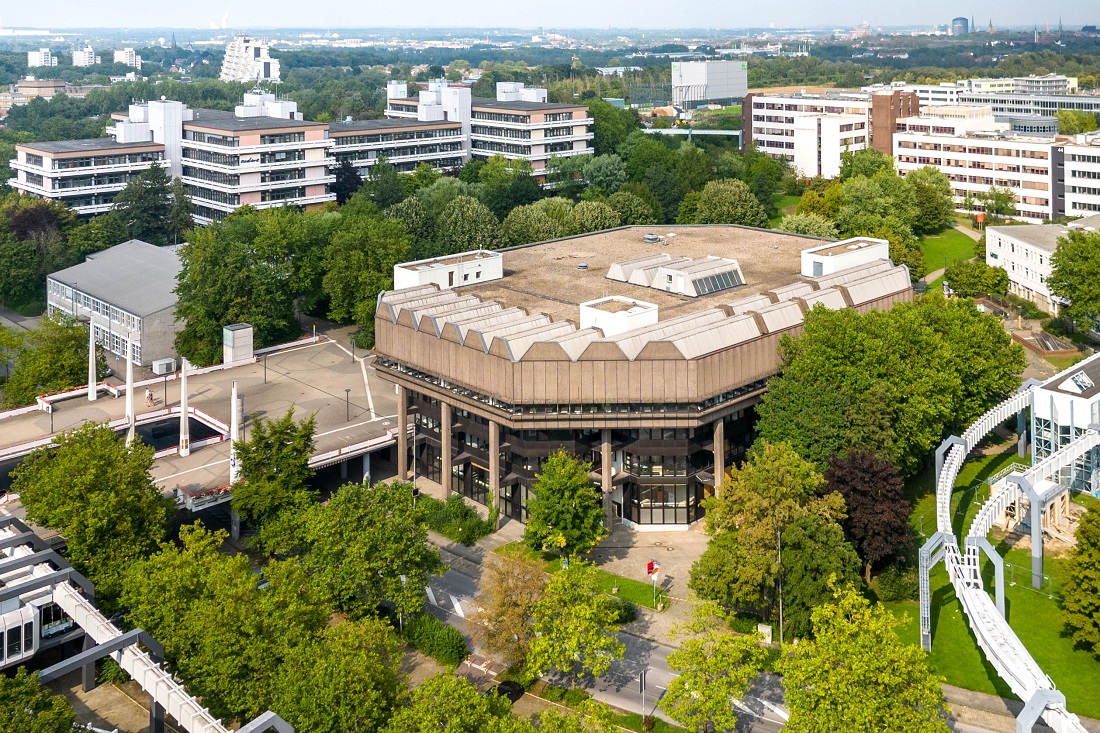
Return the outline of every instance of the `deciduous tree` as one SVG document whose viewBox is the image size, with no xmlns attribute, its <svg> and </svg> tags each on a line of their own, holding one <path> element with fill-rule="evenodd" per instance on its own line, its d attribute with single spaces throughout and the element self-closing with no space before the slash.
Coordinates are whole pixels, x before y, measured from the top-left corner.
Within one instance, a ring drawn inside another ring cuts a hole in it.
<svg viewBox="0 0 1100 733">
<path fill-rule="evenodd" d="M 669 684 L 660 704 L 668 715 L 695 733 L 708 733 L 734 730 L 738 719 L 738 709 L 734 702 L 743 699 L 762 669 L 767 654 L 755 636 L 733 634 L 723 612 L 713 604 L 704 604 L 696 613 L 694 621 L 687 629 L 688 635 L 668 658 L 668 668 L 679 673 Z"/>
<path fill-rule="evenodd" d="M 946 269 L 944 279 L 955 294 L 964 297 L 973 297 L 983 294 L 993 294 L 1006 295 L 1009 281 L 1007 272 L 1002 268 L 989 266 L 985 262 L 977 260 L 959 260 L 950 264 Z"/>
<path fill-rule="evenodd" d="M 541 565 L 524 558 L 504 556 L 486 565 L 478 601 L 480 608 L 475 618 L 474 639 L 489 650 L 501 656 L 508 665 L 521 665 L 525 662 L 533 634 L 531 620 L 534 607 L 543 597 L 548 577 Z"/>
<path fill-rule="evenodd" d="M 37 674 L 20 667 L 13 676 L 0 676 L 0 733 L 71 733 L 74 728 L 75 715 L 71 706 L 63 696 L 53 694 L 40 682 Z"/>
<path fill-rule="evenodd" d="M 784 612 L 783 621 L 785 632 L 794 637 L 808 637 L 812 632 L 811 616 L 814 609 L 831 598 L 835 584 L 856 585 L 859 581 L 860 561 L 852 547 L 846 540 L 843 531 L 837 522 L 815 514 L 807 514 L 796 519 L 783 530 L 780 564 L 781 588 Z"/>
<path fill-rule="evenodd" d="M 621 224 L 620 216 L 609 204 L 598 201 L 582 201 L 570 210 L 567 225 L 567 231 L 571 234 L 581 234 L 613 228 Z"/>
<path fill-rule="evenodd" d="M 836 225 L 822 215 L 813 213 L 798 213 L 784 216 L 776 228 L 781 231 L 824 238 L 836 239 L 839 235 Z"/>
<path fill-rule="evenodd" d="M 255 417 L 249 440 L 236 442 L 237 459 L 240 463 L 242 481 L 234 486 L 232 505 L 244 520 L 261 526 L 285 510 L 307 508 L 316 500 L 316 491 L 307 485 L 314 473 L 307 463 L 312 453 L 316 419 L 311 416 L 299 422 L 294 420 L 294 408 L 290 407 L 283 417 L 272 420 Z"/>
<path fill-rule="evenodd" d="M 567 568 L 552 576 L 548 583 L 543 598 L 536 603 L 532 613 L 535 638 L 531 641 L 528 662 L 529 669 L 540 675 L 552 670 L 569 675 L 574 682 L 588 673 L 598 678 L 606 673 L 613 661 L 623 656 L 626 647 L 617 638 L 618 626 L 614 623 L 617 613 L 610 597 L 601 592 L 596 567 L 579 560 L 573 560 Z"/>
<path fill-rule="evenodd" d="M 556 238 L 563 235 L 564 231 L 558 223 L 540 209 L 532 205 L 515 207 L 503 221 L 501 228 L 502 239 L 509 245 L 519 245 Z"/>
<path fill-rule="evenodd" d="M 483 695 L 466 679 L 450 673 L 440 673 L 428 679 L 421 685 L 413 690 L 406 705 L 397 709 L 385 731 L 389 733 L 493 733 L 502 733 L 509 729 L 505 726 L 510 716 L 510 704 L 506 697 L 495 695 Z"/>
<path fill-rule="evenodd" d="M 499 222 L 490 210 L 482 203 L 472 196 L 460 195 L 444 207 L 438 217 L 438 234 L 440 243 L 447 254 L 479 249 L 491 249 L 501 246 L 499 234 Z"/>
<path fill-rule="evenodd" d="M 608 197 L 607 204 L 618 214 L 621 225 L 647 225 L 656 223 L 656 219 L 650 205 L 637 195 L 627 191 L 619 191 Z"/>
<path fill-rule="evenodd" d="M 914 231 L 918 234 L 934 233 L 943 229 L 953 216 L 955 207 L 951 185 L 946 175 L 933 166 L 925 166 L 907 174 L 904 179 L 912 189 L 916 207 L 916 214 L 913 224 Z"/>
<path fill-rule="evenodd" d="M 138 239 L 152 244 L 163 245 L 172 241 L 169 222 L 172 206 L 171 178 L 163 167 L 155 162 L 131 181 L 115 196 L 111 215 L 119 219 L 131 239 Z"/>
<path fill-rule="evenodd" d="M 845 500 L 847 515 L 841 525 L 847 538 L 864 564 L 864 579 L 869 584 L 872 569 L 882 567 L 896 560 L 905 560 L 914 540 L 913 530 L 908 521 L 912 508 L 904 493 L 904 486 L 896 468 L 890 461 L 868 453 L 855 451 L 848 454 L 835 456 L 830 462 L 825 474 L 828 490 L 838 492 Z"/>
<path fill-rule="evenodd" d="M 627 181 L 625 165 L 618 155 L 611 153 L 593 157 L 584 163 L 583 174 L 590 187 L 595 188 L 605 195 L 611 195 L 620 189 Z"/>
<path fill-rule="evenodd" d="M 1052 271 L 1046 282 L 1052 293 L 1070 301 L 1064 307 L 1065 315 L 1071 319 L 1083 330 L 1091 330 L 1100 317 L 1100 233 L 1081 230 L 1072 230 L 1065 236 L 1058 239 L 1056 249 L 1051 259 Z"/>
<path fill-rule="evenodd" d="M 1094 504 L 1082 517 L 1076 532 L 1076 546 L 1071 550 L 1067 581 L 1064 586 L 1061 618 L 1076 644 L 1091 651 L 1095 656 L 1100 657 L 1100 509 Z"/>
<path fill-rule="evenodd" d="M 873 606 L 856 591 L 850 588 L 837 593 L 835 601 L 818 607 L 813 613 L 814 640 L 788 647 L 778 664 L 790 713 L 785 729 L 795 733 L 831 733 L 835 731 L 906 731 L 910 733 L 948 733 L 941 681 L 930 671 L 925 653 L 917 646 L 901 643 L 894 629 L 897 621 L 881 606 Z"/>
<path fill-rule="evenodd" d="M 736 180 L 718 180 L 707 183 L 703 190 L 696 212 L 696 224 L 734 224 L 764 228 L 768 227 L 768 218 L 763 208 L 752 192 L 743 182 Z"/>
<path fill-rule="evenodd" d="M 601 493 L 589 476 L 593 466 L 563 451 L 557 451 L 542 462 L 542 471 L 537 475 L 533 489 L 535 496 L 528 504 L 528 522 L 525 529 L 524 540 L 533 550 L 553 552 L 567 558 L 587 553 L 607 535 L 607 530 L 603 525 L 604 514 Z"/>
<path fill-rule="evenodd" d="M 122 577 L 131 564 L 155 550 L 165 533 L 173 503 L 161 495 L 150 474 L 153 458 L 153 449 L 138 442 L 129 447 L 107 426 L 87 423 L 80 428 L 55 438 L 52 448 L 42 447 L 31 453 L 13 473 L 13 491 L 19 493 L 29 520 L 42 526 L 54 528 L 67 539 L 68 555 L 74 566 L 95 584 L 99 602 L 110 610 L 121 591 Z"/>
</svg>

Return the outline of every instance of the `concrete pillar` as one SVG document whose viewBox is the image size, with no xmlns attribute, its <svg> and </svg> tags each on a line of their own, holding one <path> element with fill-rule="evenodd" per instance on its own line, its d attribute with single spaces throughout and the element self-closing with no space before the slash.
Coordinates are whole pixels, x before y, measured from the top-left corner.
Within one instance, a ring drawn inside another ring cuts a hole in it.
<svg viewBox="0 0 1100 733">
<path fill-rule="evenodd" d="M 397 442 L 397 480 L 404 481 L 408 479 L 408 421 L 407 396 L 405 388 L 397 384 L 397 427 L 398 431 Z"/>
<path fill-rule="evenodd" d="M 349 459 L 343 461 L 339 463 L 340 469 L 340 479 L 347 479 L 348 475 L 348 463 Z"/>
<path fill-rule="evenodd" d="M 1026 410 L 1021 410 L 1017 415 L 1017 430 L 1018 436 L 1017 447 L 1018 457 L 1022 458 L 1026 456 L 1027 449 Z"/>
<path fill-rule="evenodd" d="M 369 485 L 371 482 L 371 455 L 369 452 L 363 454 L 363 475 L 362 482 Z"/>
<path fill-rule="evenodd" d="M 150 693 L 150 718 L 149 729 L 150 733 L 164 733 L 165 727 L 164 722 L 165 709 L 158 703 L 157 703 L 154 696 Z"/>
<path fill-rule="evenodd" d="M 489 432 L 489 482 L 490 506 L 499 509 L 500 502 L 500 426 L 496 421 L 490 419 L 488 424 Z"/>
<path fill-rule="evenodd" d="M 234 484 L 240 479 L 240 467 L 237 452 L 237 443 L 240 439 L 240 404 L 238 396 L 238 389 L 237 380 L 233 380 L 231 392 L 231 422 L 229 439 L 230 441 L 229 483 Z"/>
<path fill-rule="evenodd" d="M 181 357 L 181 392 L 180 403 L 181 407 L 179 436 L 180 434 L 179 455 L 185 457 L 190 454 L 189 426 L 188 411 L 188 394 L 187 379 L 188 363 L 186 359 Z"/>
<path fill-rule="evenodd" d="M 84 692 L 89 692 L 96 688 L 95 662 L 94 661 L 87 664 L 82 667 L 82 688 Z M 88 651 L 95 647 L 96 643 L 89 634 L 85 633 L 83 644 L 83 651 Z"/>
<path fill-rule="evenodd" d="M 97 398 L 97 392 L 98 380 L 96 354 L 96 343 L 94 335 L 94 327 L 90 319 L 88 324 L 89 338 L 88 377 L 88 401 L 95 401 Z"/>
<path fill-rule="evenodd" d="M 610 429 L 604 428 L 601 432 L 601 485 L 605 515 L 605 525 L 609 531 L 613 528 L 614 518 L 614 509 L 612 500 L 613 482 L 613 455 Z"/>
<path fill-rule="evenodd" d="M 446 497 L 450 492 L 452 469 L 452 407 L 441 399 L 440 403 L 441 415 L 441 482 L 443 489 L 443 496 Z"/>
<path fill-rule="evenodd" d="M 1036 589 L 1041 589 L 1043 580 L 1043 546 L 1042 521 L 1042 505 L 1033 494 L 1030 503 L 1031 543 L 1032 569 L 1032 586 Z"/>
<path fill-rule="evenodd" d="M 721 490 L 725 475 L 724 452 L 724 420 L 720 418 L 714 424 L 713 434 L 714 482 L 715 494 L 717 495 Z"/>
<path fill-rule="evenodd" d="M 132 352 L 132 347 L 131 342 L 127 338 L 124 358 L 126 361 L 126 415 L 128 423 L 128 427 L 126 441 L 127 446 L 132 445 L 135 438 L 135 424 L 136 420 L 134 402 L 134 382 Z"/>
<path fill-rule="evenodd" d="M 231 539 L 236 540 L 240 539 L 241 520 L 239 512 L 231 507 L 230 512 L 230 529 Z"/>
</svg>

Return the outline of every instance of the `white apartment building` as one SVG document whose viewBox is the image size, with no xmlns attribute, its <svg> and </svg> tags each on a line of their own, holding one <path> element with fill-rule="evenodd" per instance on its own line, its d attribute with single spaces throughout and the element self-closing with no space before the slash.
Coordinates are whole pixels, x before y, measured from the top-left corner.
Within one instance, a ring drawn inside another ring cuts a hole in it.
<svg viewBox="0 0 1100 733">
<path fill-rule="evenodd" d="M 54 56 L 49 48 L 42 48 L 36 51 L 31 51 L 27 52 L 27 66 L 32 68 L 37 67 L 50 67 L 58 65 L 58 58 Z"/>
<path fill-rule="evenodd" d="M 836 115 L 811 114 L 794 116 L 793 154 L 793 166 L 800 176 L 834 178 L 839 176 L 843 154 L 847 152 L 854 152 L 868 147 L 869 134 L 867 117 L 860 115 L 842 114 Z"/>
<path fill-rule="evenodd" d="M 996 123 L 988 107 L 945 106 L 926 109 L 921 116 L 898 120 L 894 140 L 894 156 L 897 169 L 901 176 L 929 164 L 942 171 L 951 182 L 958 211 L 965 211 L 967 193 L 973 197 L 986 192 L 993 186 L 1011 189 L 1016 199 L 1017 218 L 1030 221 L 1048 220 L 1057 215 L 1053 183 L 1052 141 L 1050 137 L 1032 137 L 1010 132 L 1006 123 Z M 980 211 L 982 206 L 975 200 L 973 209 Z"/>
<path fill-rule="evenodd" d="M 115 124 L 107 130 L 109 138 L 17 145 L 17 158 L 11 165 L 18 175 L 8 183 L 20 193 L 63 201 L 72 205 L 81 215 L 108 212 L 115 194 L 131 179 L 155 161 L 182 180 L 192 198 L 194 219 L 202 224 L 221 219 L 243 204 L 263 208 L 290 204 L 309 208 L 335 199 L 329 188 L 334 178 L 328 170 L 333 164 L 327 124 L 303 121 L 295 104 L 262 92 L 248 93 L 234 112 L 193 109 L 173 100 L 158 100 L 131 105 L 127 113 L 115 115 Z"/>
<path fill-rule="evenodd" d="M 113 51 L 113 61 L 117 64 L 123 64 L 141 71 L 142 65 L 142 60 L 141 56 L 137 54 L 133 48 L 125 48 Z"/>
<path fill-rule="evenodd" d="M 1079 88 L 1077 78 L 1054 74 L 1039 76 L 993 78 L 976 78 L 936 84 L 912 84 L 900 81 L 863 87 L 862 92 L 891 91 L 905 91 L 917 94 L 922 106 L 953 105 L 974 103 L 981 104 L 990 103 L 983 97 L 978 97 L 976 102 L 971 95 L 995 95 L 999 98 L 1017 95 L 1065 95 L 1076 94 Z"/>
<path fill-rule="evenodd" d="M 1053 298 L 1046 284 L 1051 272 L 1050 258 L 1056 249 L 1058 239 L 1066 235 L 1070 229 L 1064 226 L 1049 224 L 1033 224 L 1024 226 L 992 227 L 986 228 L 986 264 L 1003 269 L 1008 275 L 1010 293 L 1029 300 L 1048 312 L 1057 315 L 1059 304 L 1057 298 Z"/>
<path fill-rule="evenodd" d="M 366 176 L 371 166 L 381 157 L 402 172 L 410 172 L 423 162 L 443 171 L 460 167 L 468 160 L 467 137 L 463 135 L 461 122 L 398 119 L 334 122 L 329 125 L 329 135 L 334 144 L 333 151 L 336 164 L 350 163 L 361 176 Z"/>
<path fill-rule="evenodd" d="M 548 103 L 546 89 L 526 87 L 523 83 L 498 82 L 496 99 L 473 98 L 468 87 L 450 85 L 444 80 L 435 80 L 415 98 L 407 98 L 407 84 L 403 81 L 390 82 L 387 88 L 388 104 L 385 116 L 396 119 L 459 122 L 467 139 L 467 155 L 485 160 L 497 154 L 513 160 L 528 160 L 535 176 L 543 182 L 550 158 L 592 154 L 592 121 L 583 105 Z"/>
<path fill-rule="evenodd" d="M 1057 177 L 1064 187 L 1064 206 L 1061 212 L 1065 215 L 1076 217 L 1100 214 L 1100 133 L 1092 133 L 1076 137 L 1075 143 L 1053 148 L 1056 155 L 1060 155 L 1063 162 L 1063 175 Z"/>
<path fill-rule="evenodd" d="M 280 62 L 270 56 L 270 48 L 266 41 L 238 34 L 226 47 L 219 78 L 222 82 L 243 82 L 280 81 Z"/>
<path fill-rule="evenodd" d="M 846 148 L 854 151 L 868 146 L 869 141 L 872 103 L 871 95 L 855 93 L 833 93 L 825 95 L 803 94 L 751 95 L 745 102 L 751 106 L 751 119 L 743 126 L 744 144 L 755 143 L 759 150 L 775 157 L 783 158 L 802 170 L 804 175 L 834 177 L 839 174 L 839 156 Z M 743 109 L 743 116 L 749 116 L 749 111 Z"/>
<path fill-rule="evenodd" d="M 15 176 L 8 181 L 9 186 L 22 194 L 54 200 L 70 206 L 80 215 L 92 215 L 109 212 L 115 196 L 130 181 L 154 163 L 168 168 L 164 146 L 150 140 L 139 142 L 120 142 L 107 138 L 100 139 L 61 141 L 16 144 L 16 158 L 9 164 Z"/>
<path fill-rule="evenodd" d="M 74 67 L 86 67 L 101 64 L 101 57 L 96 54 L 94 48 L 87 44 L 82 50 L 74 50 L 72 56 L 72 63 Z"/>
</svg>

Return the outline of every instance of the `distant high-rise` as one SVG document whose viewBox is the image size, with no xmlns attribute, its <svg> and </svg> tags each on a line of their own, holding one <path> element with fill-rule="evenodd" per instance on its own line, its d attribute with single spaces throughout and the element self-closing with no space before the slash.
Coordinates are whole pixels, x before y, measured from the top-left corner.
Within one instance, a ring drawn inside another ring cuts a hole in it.
<svg viewBox="0 0 1100 733">
<path fill-rule="evenodd" d="M 963 17 L 957 17 L 952 20 L 952 35 L 957 36 L 969 35 L 970 27 L 967 18 Z"/>
<path fill-rule="evenodd" d="M 245 36 L 236 36 L 227 46 L 219 79 L 224 82 L 236 82 L 280 81 L 280 65 L 278 60 L 270 57 L 269 46 L 261 40 Z"/>
<path fill-rule="evenodd" d="M 52 54 L 49 48 L 43 48 L 36 51 L 31 51 L 27 53 L 27 67 L 38 67 L 58 66 L 58 58 Z"/>
<path fill-rule="evenodd" d="M 72 56 L 72 63 L 74 67 L 86 67 L 95 65 L 101 63 L 101 57 L 97 56 L 92 46 L 87 45 L 81 50 L 74 50 Z"/>
</svg>

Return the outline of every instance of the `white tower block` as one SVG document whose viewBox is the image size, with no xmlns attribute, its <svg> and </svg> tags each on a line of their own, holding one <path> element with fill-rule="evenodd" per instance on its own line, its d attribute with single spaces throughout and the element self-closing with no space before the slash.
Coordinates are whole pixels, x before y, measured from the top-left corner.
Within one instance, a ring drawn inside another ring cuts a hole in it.
<svg viewBox="0 0 1100 733">
<path fill-rule="evenodd" d="M 132 347 L 131 343 L 128 339 L 125 352 L 126 366 L 126 377 L 127 381 L 126 394 L 126 415 L 128 423 L 126 442 L 127 447 L 133 443 L 135 435 L 135 419 L 134 398 L 133 394 L 134 388 L 134 383 L 132 353 Z"/>
</svg>

